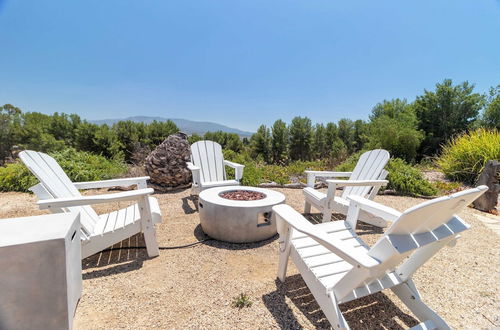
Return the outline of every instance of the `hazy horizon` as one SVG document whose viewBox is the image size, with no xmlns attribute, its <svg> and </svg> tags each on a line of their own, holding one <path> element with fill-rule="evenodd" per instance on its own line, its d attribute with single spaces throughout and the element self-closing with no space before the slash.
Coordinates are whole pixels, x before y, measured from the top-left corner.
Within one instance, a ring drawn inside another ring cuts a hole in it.
<svg viewBox="0 0 500 330">
<path fill-rule="evenodd" d="M 405 98 L 410 101 L 447 77 L 456 84 L 466 80 L 475 84 L 477 92 L 486 93 L 490 87 L 500 83 L 500 46 L 497 41 L 500 28 L 500 1 L 473 2 L 467 1 L 377 2 L 361 1 L 352 3 L 281 1 L 225 1 L 169 2 L 103 1 L 69 2 L 58 0 L 47 2 L 0 0 L 0 41 L 4 50 L 0 54 L 0 104 L 10 103 L 26 111 L 77 113 L 88 121 L 136 116 L 154 116 L 213 122 L 253 133 L 261 123 L 269 125 L 280 118 L 288 122 L 295 116 L 308 116 L 314 122 L 336 121 L 342 118 L 367 119 L 373 106 L 384 99 Z"/>
</svg>

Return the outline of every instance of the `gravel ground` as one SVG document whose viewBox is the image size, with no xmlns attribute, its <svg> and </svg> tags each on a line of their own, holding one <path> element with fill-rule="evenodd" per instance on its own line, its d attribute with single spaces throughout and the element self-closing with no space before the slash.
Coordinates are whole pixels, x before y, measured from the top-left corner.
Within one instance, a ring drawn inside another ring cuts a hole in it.
<svg viewBox="0 0 500 330">
<path fill-rule="evenodd" d="M 300 329 L 328 328 L 329 324 L 295 268 L 291 263 L 284 285 L 276 281 L 278 243 L 276 238 L 253 244 L 232 244 L 213 241 L 207 241 L 188 248 L 162 250 L 159 257 L 148 259 L 145 250 L 124 250 L 101 253 L 83 260 L 83 293 L 75 317 L 75 329 L 153 329 L 195 328 L 224 329 L 265 328 Z M 474 217 L 475 210 L 467 209 L 461 215 L 473 228 L 465 233 L 454 248 L 446 248 L 417 272 L 414 279 L 426 302 L 454 328 L 469 329 L 486 329 L 500 326 L 499 281 L 500 258 L 498 246 L 499 236 Z M 391 292 L 380 293 L 342 305 L 342 311 L 353 329 L 389 328 L 393 329 L 410 328 L 419 322 Z M 205 238 L 200 226 L 197 212 L 187 190 L 179 193 L 157 194 L 165 221 L 156 228 L 160 246 L 170 247 L 188 244 Z M 44 214 L 34 206 L 35 199 L 32 195 L 19 193 L 0 193 L 0 218 Z M 375 200 L 402 211 L 422 200 L 414 198 L 388 196 L 378 196 Z M 287 203 L 302 212 L 303 200 L 301 190 L 277 189 L 287 195 Z M 382 231 L 367 225 L 358 227 L 358 232 L 367 243 L 373 244 Z M 251 307 L 240 309 L 231 307 L 232 298 L 245 292 L 253 303 Z M 143 246 L 142 237 L 136 236 L 115 246 Z M 124 202 L 95 207 L 100 213 L 126 206 Z"/>
</svg>

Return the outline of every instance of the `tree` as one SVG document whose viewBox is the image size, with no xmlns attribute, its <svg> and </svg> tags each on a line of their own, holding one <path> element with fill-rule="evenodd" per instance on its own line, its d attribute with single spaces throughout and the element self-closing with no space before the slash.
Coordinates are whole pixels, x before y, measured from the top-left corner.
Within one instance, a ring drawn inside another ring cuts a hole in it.
<svg viewBox="0 0 500 330">
<path fill-rule="evenodd" d="M 273 163 L 278 164 L 286 162 L 288 157 L 288 142 L 289 136 L 288 129 L 285 122 L 280 119 L 275 121 L 272 127 L 272 138 L 271 149 L 272 159 Z"/>
<path fill-rule="evenodd" d="M 489 93 L 487 103 L 480 122 L 481 126 L 489 128 L 495 128 L 500 130 L 500 84 L 495 87 L 491 87 Z"/>
<path fill-rule="evenodd" d="M 204 135 L 204 140 L 208 140 L 217 142 L 221 145 L 223 149 L 227 149 L 231 150 L 235 152 L 240 152 L 243 147 L 242 141 L 239 136 L 235 133 L 229 133 L 221 131 L 214 132 L 206 132 Z"/>
<path fill-rule="evenodd" d="M 56 140 L 64 140 L 67 144 L 72 145 L 74 136 L 74 124 L 70 116 L 64 113 L 58 114 L 60 113 L 56 112 L 50 117 L 50 124 L 47 128 L 47 133 L 51 134 Z M 73 120 L 77 120 L 74 117 Z"/>
<path fill-rule="evenodd" d="M 178 128 L 174 122 L 170 120 L 164 121 L 157 121 L 155 120 L 146 126 L 146 134 L 150 143 L 151 150 L 164 141 L 168 136 L 179 132 Z"/>
<path fill-rule="evenodd" d="M 290 156 L 291 160 L 310 160 L 312 153 L 312 127 L 311 120 L 306 117 L 295 117 L 292 121 L 289 128 L 289 144 Z"/>
<path fill-rule="evenodd" d="M 423 133 L 418 130 L 418 122 L 413 107 L 408 104 L 406 100 L 396 99 L 389 101 L 385 100 L 374 107 L 370 117 L 371 121 L 368 128 L 368 140 L 367 145 L 370 149 L 381 148 L 388 150 L 392 156 L 403 159 L 407 161 L 414 161 L 417 154 L 417 151 L 423 138 Z"/>
<path fill-rule="evenodd" d="M 188 142 L 191 144 L 193 144 L 199 141 L 204 140 L 202 139 L 204 138 L 199 135 L 195 133 L 192 134 L 192 135 L 188 137 Z"/>
<path fill-rule="evenodd" d="M 256 156 L 262 156 L 264 161 L 268 163 L 271 161 L 271 134 L 269 129 L 265 125 L 261 125 L 258 129 L 256 133 L 251 136 L 250 143 L 252 150 L 252 154 Z"/>
<path fill-rule="evenodd" d="M 15 143 L 15 130 L 14 125 L 19 122 L 22 113 L 20 109 L 10 104 L 6 104 L 0 107 L 0 164 L 4 163 L 6 157 L 10 156 L 11 150 Z"/>
<path fill-rule="evenodd" d="M 424 90 L 424 95 L 418 96 L 414 103 L 416 114 L 419 121 L 419 128 L 426 133 L 420 149 L 420 155 L 434 155 L 440 150 L 440 146 L 450 139 L 453 136 L 468 130 L 473 122 L 478 118 L 479 111 L 483 106 L 485 101 L 484 96 L 474 92 L 474 85 L 466 82 L 454 86 L 451 79 L 446 79 L 441 83 L 436 84 L 436 91 L 430 91 Z"/>
<path fill-rule="evenodd" d="M 93 138 L 94 148 L 93 152 L 100 154 L 108 158 L 111 158 L 119 160 L 124 160 L 123 145 L 119 139 L 115 131 L 110 129 L 108 125 L 104 124 L 99 126 L 95 133 Z"/>
<path fill-rule="evenodd" d="M 34 150 L 45 152 L 62 150 L 66 146 L 65 141 L 56 139 L 50 130 L 52 123 L 52 116 L 36 112 L 27 112 L 22 114 L 21 119 L 16 126 L 15 138 L 17 143 L 22 147 L 26 149 L 36 149 Z"/>
<path fill-rule="evenodd" d="M 362 120 L 357 120 L 354 122 L 353 143 L 353 147 L 354 151 L 358 151 L 362 149 L 367 141 L 366 135 L 367 131 L 367 123 Z"/>
<path fill-rule="evenodd" d="M 116 134 L 119 141 L 121 142 L 122 148 L 126 161 L 130 161 L 133 153 L 136 147 L 136 145 L 139 141 L 139 131 L 138 127 L 139 127 L 138 123 L 128 120 L 126 121 L 120 121 L 114 124 L 112 128 Z"/>
<path fill-rule="evenodd" d="M 348 151 L 349 154 L 353 152 L 355 150 L 354 135 L 354 124 L 352 120 L 348 119 L 340 119 L 338 123 L 338 136 L 342 141 L 346 147 Z"/>
<path fill-rule="evenodd" d="M 335 123 L 331 122 L 328 122 L 325 128 L 325 142 L 328 147 L 331 147 L 338 138 L 338 129 Z"/>
<path fill-rule="evenodd" d="M 330 150 L 326 143 L 326 130 L 324 125 L 322 124 L 316 124 L 314 128 L 313 139 L 313 153 L 315 158 L 320 159 L 321 159 L 327 156 Z"/>
<path fill-rule="evenodd" d="M 94 140 L 96 133 L 99 129 L 99 125 L 89 123 L 84 120 L 75 130 L 75 149 L 79 150 L 91 152 L 96 152 L 96 146 Z"/>
</svg>

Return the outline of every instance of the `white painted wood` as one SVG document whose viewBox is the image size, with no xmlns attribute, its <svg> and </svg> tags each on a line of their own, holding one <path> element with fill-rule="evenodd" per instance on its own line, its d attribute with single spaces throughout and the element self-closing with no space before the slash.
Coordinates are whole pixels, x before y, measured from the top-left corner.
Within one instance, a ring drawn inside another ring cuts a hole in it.
<svg viewBox="0 0 500 330">
<path fill-rule="evenodd" d="M 85 258 L 138 233 L 144 233 L 149 257 L 157 256 L 159 253 L 156 241 L 154 224 L 161 222 L 161 212 L 157 200 L 151 196 L 155 190 L 146 187 L 146 181 L 149 177 L 130 178 L 78 183 L 74 184 L 67 176 L 62 169 L 53 158 L 41 152 L 29 151 L 24 151 L 19 154 L 21 159 L 35 176 L 40 180 L 40 184 L 30 188 L 40 199 L 37 203 L 41 209 L 50 209 L 53 213 L 68 212 L 79 212 L 82 227 L 80 235 L 82 242 L 82 258 Z M 110 194 L 84 196 L 80 194 L 77 188 L 90 189 L 101 187 L 125 186 L 136 185 L 140 189 Z M 120 201 L 135 201 L 139 202 L 124 209 L 99 216 L 90 205 L 102 203 L 111 203 Z"/>
<path fill-rule="evenodd" d="M 288 205 L 280 205 L 273 207 L 273 214 L 276 220 L 279 236 L 279 256 L 278 277 L 281 281 L 285 280 L 287 261 L 291 258 L 319 305 L 334 328 L 349 329 L 337 305 L 390 288 L 422 322 L 416 329 L 448 329 L 447 323 L 423 302 L 412 280 L 412 275 L 428 260 L 442 248 L 458 238 L 460 233 L 466 230 L 470 227 L 455 214 L 464 208 L 486 191 L 489 187 L 481 186 L 448 196 L 424 202 L 401 213 L 392 209 L 356 195 L 346 197 L 351 201 L 347 221 L 326 222 L 315 226 Z M 370 248 L 354 231 L 357 215 L 361 211 L 367 211 L 393 222 L 384 235 Z"/>
<path fill-rule="evenodd" d="M 309 213 L 312 205 L 323 214 L 323 222 L 331 221 L 332 212 L 346 214 L 348 207 L 347 196 L 353 195 L 373 199 L 376 195 L 381 187 L 387 185 L 388 181 L 384 179 L 389 173 L 383 169 L 390 157 L 389 153 L 385 150 L 381 149 L 377 149 L 366 152 L 362 154 L 353 172 L 336 172 L 314 171 L 306 171 L 307 177 L 307 186 L 303 191 L 305 199 L 305 212 Z M 328 186 L 328 192 L 325 194 L 314 189 L 315 181 L 316 177 L 348 177 L 348 180 L 327 180 Z M 385 227 L 388 223 L 380 218 L 375 217 L 366 211 L 362 211 L 359 215 L 359 220 L 381 227 Z M 341 196 L 335 196 L 336 189 L 341 186 L 345 187 Z"/>
<path fill-rule="evenodd" d="M 124 187 L 135 185 L 140 185 L 142 186 L 137 188 L 141 189 L 147 187 L 146 181 L 150 179 L 149 175 L 144 177 L 128 178 L 124 178 L 107 180 L 87 182 L 73 182 L 74 186 L 78 189 L 93 189 L 115 187 L 117 186 Z"/>
<path fill-rule="evenodd" d="M 193 181 L 192 188 L 192 194 L 197 195 L 202 191 L 209 188 L 221 186 L 238 185 L 243 175 L 244 165 L 224 160 L 221 145 L 213 141 L 203 140 L 204 141 L 199 141 L 191 145 L 191 162 L 186 163 L 188 167 L 192 172 Z M 227 180 L 226 175 L 225 166 L 229 166 L 235 169 L 235 180 Z"/>
</svg>

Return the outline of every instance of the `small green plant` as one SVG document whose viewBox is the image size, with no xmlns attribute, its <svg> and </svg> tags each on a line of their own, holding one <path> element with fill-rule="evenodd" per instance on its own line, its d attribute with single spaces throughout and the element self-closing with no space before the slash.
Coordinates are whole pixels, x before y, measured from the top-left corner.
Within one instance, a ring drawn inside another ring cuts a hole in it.
<svg viewBox="0 0 500 330">
<path fill-rule="evenodd" d="M 38 183 L 38 181 L 24 165 L 18 161 L 17 163 L 9 164 L 4 167 L 0 167 L 0 191 L 17 191 L 24 192 L 28 191 L 28 188 Z"/>
<path fill-rule="evenodd" d="M 437 190 L 429 181 L 425 179 L 420 171 L 408 164 L 404 160 L 397 158 L 393 158 L 389 162 L 386 168 L 389 172 L 388 177 L 389 183 L 386 189 L 392 189 L 403 195 L 410 195 L 433 196 L 437 195 Z"/>
<path fill-rule="evenodd" d="M 115 160 L 111 160 L 104 157 L 87 152 L 76 151 L 75 149 L 70 148 L 50 154 L 59 164 L 72 181 L 76 182 L 81 181 L 90 181 L 111 179 L 119 176 L 123 174 L 127 171 L 127 167 L 123 162 Z M 36 184 L 38 181 L 24 165 L 21 161 L 0 168 L 0 191 L 14 191 L 27 192 L 29 187 Z"/>
<path fill-rule="evenodd" d="M 240 308 L 249 307 L 252 305 L 252 301 L 250 300 L 249 296 L 244 293 L 240 293 L 238 296 L 234 297 L 231 305 L 232 307 L 242 309 Z"/>
<path fill-rule="evenodd" d="M 441 155 L 438 159 L 437 163 L 447 178 L 458 181 L 470 184 L 475 184 L 479 176 L 488 160 L 500 160 L 500 132 L 495 129 L 489 130 L 480 128 L 467 134 L 461 135 L 453 139 L 444 145 Z"/>
<path fill-rule="evenodd" d="M 386 168 L 389 173 L 387 178 L 390 184 L 385 188 L 395 190 L 398 194 L 407 195 L 435 196 L 438 191 L 430 182 L 426 180 L 418 169 L 410 165 L 403 160 L 398 158 L 391 158 Z M 352 155 L 343 163 L 336 167 L 335 171 L 351 171 L 353 170 L 363 151 L 357 153 Z"/>
<path fill-rule="evenodd" d="M 360 151 L 356 153 L 355 153 L 350 156 L 342 163 L 335 168 L 336 171 L 343 172 L 348 172 L 352 171 L 355 167 L 361 155 L 361 154 L 366 151 Z"/>
<path fill-rule="evenodd" d="M 457 191 L 462 187 L 461 183 L 457 182 L 450 182 L 438 181 L 433 183 L 435 187 L 439 192 L 441 194 L 448 194 L 453 193 Z"/>
</svg>

